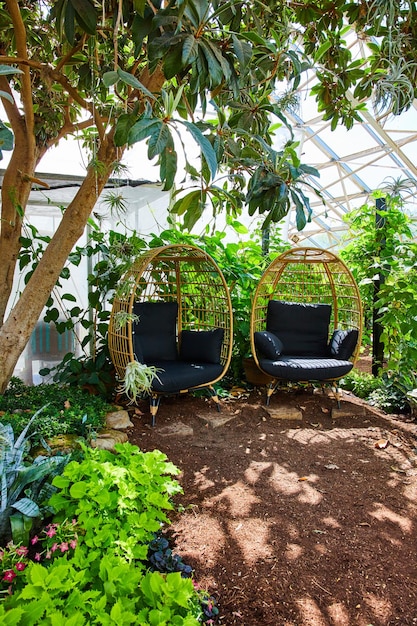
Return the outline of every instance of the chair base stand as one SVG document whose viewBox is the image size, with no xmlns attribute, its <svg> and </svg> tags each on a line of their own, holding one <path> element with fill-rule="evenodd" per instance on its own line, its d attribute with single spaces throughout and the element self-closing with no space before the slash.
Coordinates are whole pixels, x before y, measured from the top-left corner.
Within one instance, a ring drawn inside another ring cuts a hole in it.
<svg viewBox="0 0 417 626">
<path fill-rule="evenodd" d="M 300 385 L 309 385 L 314 386 L 314 382 L 320 384 L 323 394 L 326 388 L 330 388 L 333 396 L 337 403 L 337 408 L 340 410 L 341 406 L 340 402 L 343 395 L 343 390 L 335 384 L 335 381 L 322 382 L 318 381 L 292 381 L 274 380 L 269 384 L 267 388 L 266 401 L 266 406 L 269 406 L 271 397 L 278 388 L 283 382 L 291 382 L 291 384 Z"/>
</svg>

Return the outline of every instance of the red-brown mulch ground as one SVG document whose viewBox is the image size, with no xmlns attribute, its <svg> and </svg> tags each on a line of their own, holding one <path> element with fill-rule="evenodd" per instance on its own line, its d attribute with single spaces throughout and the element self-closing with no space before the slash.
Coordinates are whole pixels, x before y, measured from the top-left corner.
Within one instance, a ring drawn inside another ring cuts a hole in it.
<svg viewBox="0 0 417 626">
<path fill-rule="evenodd" d="M 135 427 L 129 430 L 129 440 L 144 450 L 161 449 L 181 470 L 180 481 L 185 494 L 177 499 L 184 511 L 173 515 L 170 529 L 178 554 L 195 569 L 195 579 L 216 598 L 220 611 L 219 624 L 226 626 L 411 626 L 417 624 L 417 425 L 401 416 L 386 416 L 351 396 L 345 395 L 338 412 L 334 398 L 304 390 L 275 394 L 271 400 L 271 409 L 286 409 L 279 418 L 266 411 L 263 389 L 255 388 L 249 395 L 223 403 L 220 415 L 210 401 L 190 396 L 162 399 L 155 428 L 151 428 L 147 405 L 140 406 L 144 414 L 131 417 Z M 292 419 L 285 419 L 292 410 Z"/>
</svg>

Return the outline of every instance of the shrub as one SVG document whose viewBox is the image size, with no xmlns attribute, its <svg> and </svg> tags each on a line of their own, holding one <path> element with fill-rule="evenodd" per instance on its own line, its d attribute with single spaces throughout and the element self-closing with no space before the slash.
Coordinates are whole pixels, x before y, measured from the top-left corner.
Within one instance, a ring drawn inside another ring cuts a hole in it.
<svg viewBox="0 0 417 626">
<path fill-rule="evenodd" d="M 344 389 L 350 391 L 359 398 L 367 400 L 372 391 L 377 390 L 381 383 L 380 379 L 367 372 L 362 372 L 354 369 L 339 381 L 340 386 Z"/>
<path fill-rule="evenodd" d="M 77 540 L 73 550 L 58 550 L 62 537 L 56 540 L 55 558 L 38 563 L 31 562 L 25 567 L 20 566 L 19 587 L 0 604 L 0 622 L 17 626 L 50 626 L 63 623 L 73 626 L 123 624 L 194 626 L 212 619 L 219 612 L 205 592 L 196 590 L 191 579 L 182 577 L 179 571 L 166 573 L 145 571 L 150 540 L 167 519 L 165 511 L 173 508 L 171 497 L 182 490 L 171 476 L 180 472 L 160 451 L 144 453 L 131 444 L 117 444 L 115 456 L 109 452 L 84 448 L 85 458 L 80 462 L 72 461 L 66 467 L 62 475 L 55 478 L 54 484 L 61 490 L 50 499 L 57 512 L 50 533 L 52 541 L 59 528 L 63 527 L 73 515 L 77 521 L 75 528 Z"/>
<path fill-rule="evenodd" d="M 88 439 L 93 434 L 103 426 L 106 413 L 110 408 L 106 401 L 99 396 L 94 396 L 80 388 L 66 386 L 55 384 L 43 384 L 36 386 L 27 386 L 17 378 L 13 378 L 4 394 L 0 396 L 0 421 L 4 424 L 11 424 L 15 435 L 19 435 L 27 425 L 39 406 L 43 406 L 42 414 L 37 416 L 33 422 L 32 427 L 33 433 L 31 439 L 33 447 L 44 439 L 64 434 L 74 434 Z"/>
</svg>

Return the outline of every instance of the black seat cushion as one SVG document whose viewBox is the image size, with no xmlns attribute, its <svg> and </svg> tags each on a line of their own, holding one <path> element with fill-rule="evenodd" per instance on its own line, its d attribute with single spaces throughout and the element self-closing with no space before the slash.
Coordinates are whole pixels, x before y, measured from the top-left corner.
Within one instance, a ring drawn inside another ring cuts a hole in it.
<svg viewBox="0 0 417 626">
<path fill-rule="evenodd" d="M 220 364 L 221 352 L 224 335 L 224 329 L 220 328 L 215 328 L 217 329 L 196 331 L 190 330 L 182 330 L 181 335 L 180 349 L 179 356 L 180 360 L 188 362 L 207 363 Z"/>
<path fill-rule="evenodd" d="M 359 334 L 358 330 L 354 329 L 350 329 L 346 330 L 336 329 L 333 334 L 329 343 L 330 355 L 336 358 L 347 360 L 352 356 L 358 342 Z"/>
<path fill-rule="evenodd" d="M 267 330 L 275 334 L 283 344 L 282 354 L 306 356 L 328 356 L 329 327 L 331 312 L 331 306 L 327 304 L 298 303 L 274 300 L 268 302 L 267 319 Z"/>
<path fill-rule="evenodd" d="M 259 358 L 263 358 L 275 360 L 282 354 L 283 349 L 283 345 L 281 341 L 274 333 L 267 331 L 258 331 L 254 333 L 254 341 L 257 354 Z"/>
<path fill-rule="evenodd" d="M 149 363 L 157 368 L 158 372 L 152 383 L 152 391 L 159 393 L 177 393 L 181 391 L 185 391 L 191 388 L 209 384 L 213 382 L 222 375 L 223 367 L 220 365 L 205 363 L 189 363 L 170 360 L 172 361 L 160 361 Z"/>
<path fill-rule="evenodd" d="M 262 370 L 275 378 L 294 382 L 307 381 L 316 381 L 335 380 L 347 374 L 353 368 L 353 363 L 349 361 L 332 358 L 321 358 L 315 357 L 305 358 L 297 356 L 282 356 L 275 360 L 262 359 L 258 361 Z"/>
<path fill-rule="evenodd" d="M 175 360 L 178 358 L 177 344 L 177 322 L 178 306 L 177 302 L 143 302 L 145 303 L 134 303 L 133 312 L 139 317 L 139 321 L 133 323 L 134 341 L 134 349 L 136 357 L 139 362 L 149 364 L 150 362 L 164 360 L 164 361 Z"/>
</svg>

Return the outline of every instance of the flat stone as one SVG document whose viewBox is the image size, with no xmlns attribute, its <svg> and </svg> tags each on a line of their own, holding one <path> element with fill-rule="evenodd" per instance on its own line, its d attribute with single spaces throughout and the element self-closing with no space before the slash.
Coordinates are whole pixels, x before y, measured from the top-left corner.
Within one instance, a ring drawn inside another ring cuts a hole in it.
<svg viewBox="0 0 417 626">
<path fill-rule="evenodd" d="M 346 417 L 362 417 L 360 416 L 366 417 L 367 413 L 365 407 L 360 405 L 355 404 L 351 404 L 341 405 L 341 408 L 336 407 L 332 407 L 331 412 L 331 418 L 336 419 Z"/>
<path fill-rule="evenodd" d="M 113 429 L 124 429 L 128 428 L 133 427 L 133 423 L 130 420 L 129 415 L 127 411 L 123 409 L 119 409 L 109 413 L 106 416 L 106 424 L 108 428 Z"/>
<path fill-rule="evenodd" d="M 290 420 L 294 420 L 301 421 L 302 419 L 302 412 L 298 409 L 294 407 L 289 406 L 271 407 L 267 406 L 265 409 L 269 416 L 274 419 Z"/>
<path fill-rule="evenodd" d="M 193 428 L 190 426 L 183 423 L 179 421 L 174 422 L 174 423 L 158 428 L 158 434 L 161 436 L 193 436 Z"/>
<path fill-rule="evenodd" d="M 124 443 L 128 441 L 128 437 L 126 433 L 115 429 L 105 429 L 98 433 L 96 439 L 91 440 L 91 447 L 105 450 L 114 451 L 114 446 L 118 443 Z"/>
<path fill-rule="evenodd" d="M 208 424 L 213 429 L 220 427 L 224 425 L 232 420 L 236 419 L 236 415 L 225 414 L 219 413 L 208 412 L 206 413 L 201 413 L 197 415 L 198 418 Z"/>
</svg>

